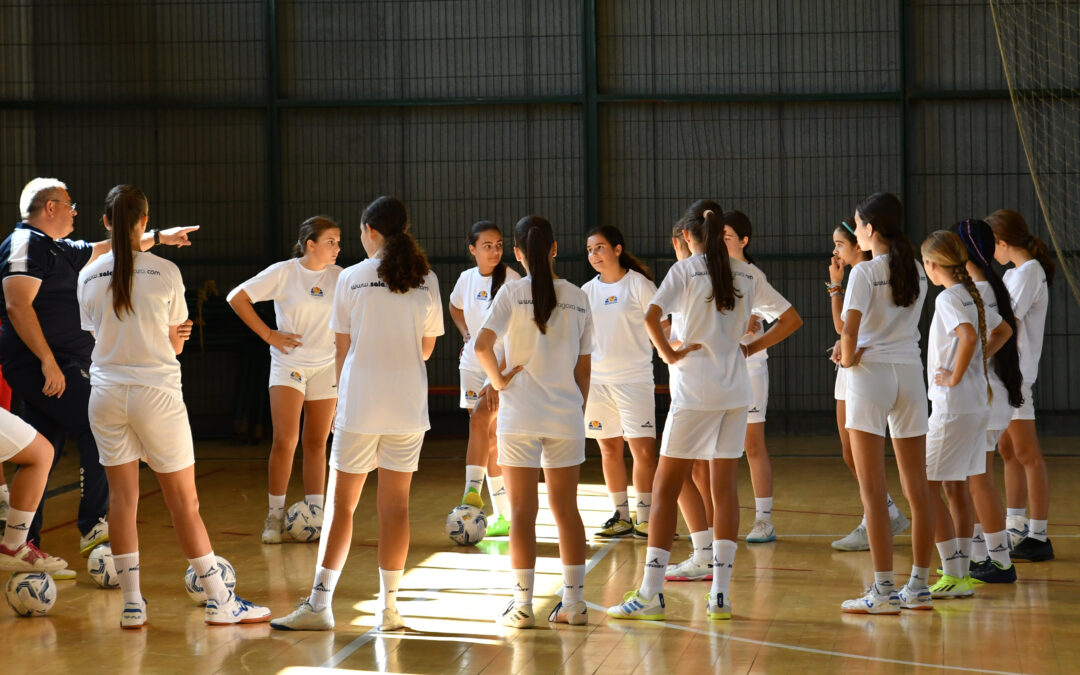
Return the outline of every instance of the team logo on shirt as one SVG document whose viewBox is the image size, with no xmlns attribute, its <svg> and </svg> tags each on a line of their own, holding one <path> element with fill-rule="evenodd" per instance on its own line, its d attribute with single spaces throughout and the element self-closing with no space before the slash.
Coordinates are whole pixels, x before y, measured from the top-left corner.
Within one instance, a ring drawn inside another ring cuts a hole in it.
<svg viewBox="0 0 1080 675">
<path fill-rule="evenodd" d="M 608 305 L 617 304 L 618 300 L 617 296 L 612 295 L 612 296 L 607 297 L 604 301 L 604 305 Z"/>
<path fill-rule="evenodd" d="M 321 288 L 316 285 L 310 289 L 310 295 L 316 297 L 324 297 L 324 292 Z"/>
<path fill-rule="evenodd" d="M 597 420 L 593 420 L 589 423 L 588 427 L 590 431 L 598 431 L 603 429 L 601 422 Z"/>
<path fill-rule="evenodd" d="M 477 300 L 486 301 L 489 295 L 486 290 L 481 290 L 477 293 L 476 298 Z"/>
<path fill-rule="evenodd" d="M 302 382 L 302 377 L 300 373 L 296 371 L 290 371 L 289 377 L 293 380 L 297 382 Z"/>
<path fill-rule="evenodd" d="M 465 396 L 466 400 L 473 401 L 478 400 L 478 395 L 476 391 L 472 390 L 465 390 Z"/>
</svg>

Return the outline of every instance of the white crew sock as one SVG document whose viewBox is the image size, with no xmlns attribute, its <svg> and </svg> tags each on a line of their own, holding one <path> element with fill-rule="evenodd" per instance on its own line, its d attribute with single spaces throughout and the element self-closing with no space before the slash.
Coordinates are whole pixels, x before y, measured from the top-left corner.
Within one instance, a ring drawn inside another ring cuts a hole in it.
<svg viewBox="0 0 1080 675">
<path fill-rule="evenodd" d="M 896 519 L 900 514 L 900 512 L 890 494 L 886 494 L 890 520 Z"/>
<path fill-rule="evenodd" d="M 690 534 L 692 544 L 694 551 L 693 555 L 696 561 L 700 564 L 708 564 L 712 562 L 713 558 L 713 549 L 712 534 L 711 530 L 702 530 Z"/>
<path fill-rule="evenodd" d="M 514 599 L 516 604 L 531 604 L 533 597 L 535 573 L 535 568 L 528 569 L 512 569 L 515 578 Z"/>
<path fill-rule="evenodd" d="M 722 593 L 726 596 L 730 595 L 730 581 L 737 549 L 737 542 L 730 540 L 713 540 L 713 577 L 711 593 L 714 597 L 718 593 Z"/>
<path fill-rule="evenodd" d="M 942 564 L 943 574 L 959 578 L 962 578 L 967 575 L 968 567 L 968 560 L 961 551 L 959 539 L 955 538 L 937 543 L 936 544 Z"/>
<path fill-rule="evenodd" d="M 630 519 L 630 514 L 626 490 L 621 492 L 610 493 L 613 504 L 621 519 L 629 521 Z"/>
<path fill-rule="evenodd" d="M 508 520 L 510 515 L 510 506 L 503 476 L 494 476 L 487 474 L 487 482 L 489 491 L 492 501 L 492 506 L 495 518 L 501 516 Z"/>
<path fill-rule="evenodd" d="M 918 567 L 913 565 L 911 571 L 907 585 L 910 590 L 916 591 L 928 588 L 929 574 L 929 568 L 923 567 Z"/>
<path fill-rule="evenodd" d="M 637 523 L 646 523 L 649 521 L 651 510 L 651 492 L 639 492 L 635 511 L 635 515 Z"/>
<path fill-rule="evenodd" d="M 969 576 L 970 572 L 971 553 L 973 545 L 973 540 L 969 537 L 957 537 L 958 546 L 958 550 L 963 556 L 960 561 L 963 567 L 959 570 L 961 578 Z"/>
<path fill-rule="evenodd" d="M 309 597 L 309 603 L 315 611 L 321 611 L 331 605 L 333 596 L 341 571 L 318 566 L 316 572 L 311 593 Z"/>
<path fill-rule="evenodd" d="M 5 530 L 2 543 L 7 548 L 13 551 L 26 544 L 30 524 L 36 512 L 29 511 L 22 511 L 12 508 L 8 512 Z"/>
<path fill-rule="evenodd" d="M 659 592 L 663 590 L 665 572 L 670 558 L 670 551 L 659 548 L 648 547 L 646 551 L 646 560 L 642 582 L 639 590 L 640 594 L 646 598 L 652 598 Z"/>
<path fill-rule="evenodd" d="M 211 551 L 206 555 L 188 560 L 195 572 L 200 584 L 204 589 L 207 599 L 222 603 L 228 598 L 229 592 L 225 586 L 222 578 L 221 571 L 218 566 L 215 554 Z"/>
<path fill-rule="evenodd" d="M 875 594 L 888 596 L 895 591 L 895 579 L 893 571 L 886 571 L 882 572 L 874 571 L 875 580 L 874 589 Z"/>
<path fill-rule="evenodd" d="M 771 522 L 773 503 L 773 497 L 766 497 L 764 498 L 755 498 L 755 520 L 762 520 L 767 522 Z"/>
<path fill-rule="evenodd" d="M 986 542 L 989 557 L 998 563 L 1004 568 L 1008 568 L 1011 564 L 1010 550 L 1008 544 L 1007 530 L 1003 530 L 999 532 L 985 534 Z"/>
<path fill-rule="evenodd" d="M 583 591 L 586 572 L 586 566 L 582 564 L 580 565 L 563 565 L 563 571 L 564 583 L 562 601 L 564 607 L 569 606 L 583 599 Z"/>
<path fill-rule="evenodd" d="M 482 488 L 486 470 L 485 466 L 473 465 L 466 465 L 466 480 L 463 495 L 467 494 L 470 489 L 476 490 L 479 495 Z"/>
<path fill-rule="evenodd" d="M 1034 539 L 1044 542 L 1048 540 L 1047 530 L 1048 526 L 1048 520 L 1038 520 L 1033 518 L 1029 520 L 1029 536 Z"/>
<path fill-rule="evenodd" d="M 1021 508 L 1007 508 L 1007 517 L 1014 517 L 1027 518 L 1026 511 L 1026 507 Z"/>
<path fill-rule="evenodd" d="M 305 501 L 309 504 L 313 506 L 317 506 L 323 509 L 325 504 L 325 499 L 323 494 L 311 494 L 309 495 L 305 495 Z"/>
<path fill-rule="evenodd" d="M 380 567 L 379 569 L 380 585 L 380 597 L 382 598 L 384 608 L 389 609 L 396 609 L 397 595 L 400 584 L 403 574 L 403 570 L 386 570 Z"/>
<path fill-rule="evenodd" d="M 142 598 L 140 586 L 140 560 L 139 551 L 130 553 L 113 555 L 113 560 L 119 584 L 122 590 L 124 602 L 141 602 Z"/>
<path fill-rule="evenodd" d="M 974 526 L 972 540 L 971 559 L 975 561 L 984 561 L 989 556 L 983 529 L 980 523 L 976 523 Z"/>
<path fill-rule="evenodd" d="M 285 504 L 286 494 L 278 495 L 268 494 L 269 510 L 269 514 L 271 517 L 279 519 L 284 517 Z"/>
</svg>

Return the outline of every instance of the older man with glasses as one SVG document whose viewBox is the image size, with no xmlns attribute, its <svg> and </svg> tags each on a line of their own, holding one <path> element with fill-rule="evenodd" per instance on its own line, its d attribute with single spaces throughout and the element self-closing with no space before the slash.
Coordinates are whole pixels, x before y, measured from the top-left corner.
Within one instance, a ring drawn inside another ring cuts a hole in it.
<svg viewBox="0 0 1080 675">
<path fill-rule="evenodd" d="M 20 200 L 21 221 L 0 246 L 0 365 L 14 393 L 23 401 L 22 417 L 54 445 L 54 467 L 69 434 L 74 437 L 80 453 L 80 502 L 77 522 L 81 534 L 80 551 L 85 558 L 95 546 L 108 541 L 107 515 L 108 485 L 88 419 L 89 373 L 94 337 L 81 328 L 77 291 L 78 274 L 84 266 L 112 248 L 109 240 L 94 243 L 70 240 L 77 208 L 63 182 L 50 178 L 36 178 L 24 187 Z M 145 250 L 157 242 L 180 246 L 190 245 L 187 234 L 195 228 L 176 228 L 147 232 L 141 245 Z M 30 526 L 29 540 L 39 546 L 44 497 Z M 71 569 L 52 574 L 57 578 L 74 578 Z"/>
</svg>

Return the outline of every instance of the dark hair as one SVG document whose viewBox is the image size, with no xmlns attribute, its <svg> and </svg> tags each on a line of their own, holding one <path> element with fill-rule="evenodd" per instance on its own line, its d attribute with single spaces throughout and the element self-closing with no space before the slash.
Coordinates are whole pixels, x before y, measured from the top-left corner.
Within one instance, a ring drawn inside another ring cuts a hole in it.
<svg viewBox="0 0 1080 675">
<path fill-rule="evenodd" d="M 326 230 L 334 228 L 340 229 L 339 224 L 329 217 L 320 215 L 308 218 L 300 225 L 299 229 L 297 242 L 294 244 L 293 253 L 294 257 L 302 257 L 306 252 L 306 245 L 307 241 L 311 241 L 316 242 Z"/>
<path fill-rule="evenodd" d="M 653 277 L 648 267 L 628 251 L 623 235 L 618 228 L 608 225 L 601 225 L 590 230 L 586 235 L 586 239 L 598 235 L 604 238 L 613 248 L 619 245 L 622 249 L 618 261 L 620 266 L 628 270 L 634 270 L 652 281 Z"/>
<path fill-rule="evenodd" d="M 986 222 L 991 226 L 995 239 L 1002 240 L 1008 245 L 1026 249 L 1039 263 L 1043 268 L 1048 285 L 1052 285 L 1056 272 L 1056 266 L 1052 259 L 1047 244 L 1040 239 L 1031 235 L 1027 224 L 1022 215 L 1014 211 L 1004 209 L 995 211 L 986 217 Z"/>
<path fill-rule="evenodd" d="M 524 254 L 531 279 L 531 285 L 534 319 L 541 333 L 546 334 L 547 323 L 557 303 L 553 274 L 549 256 L 555 240 L 551 224 L 545 219 L 536 215 L 530 215 L 519 220 L 515 227 L 515 246 Z"/>
<path fill-rule="evenodd" d="M 850 244 L 858 248 L 858 241 L 853 229 L 854 216 L 849 220 L 842 220 L 840 225 L 835 228 L 834 232 L 840 232 L 844 239 Z M 869 251 L 860 251 L 860 255 L 864 261 L 871 259 L 872 255 Z"/>
<path fill-rule="evenodd" d="M 998 313 L 1014 332 L 993 357 L 994 370 L 1004 385 L 1007 392 L 1010 406 L 1017 408 L 1023 405 L 1022 382 L 1017 343 L 1017 326 L 1009 292 L 1003 281 L 991 264 L 995 246 L 994 234 L 989 224 L 982 220 L 964 220 L 954 225 L 953 230 L 961 239 L 968 251 L 970 261 L 982 270 L 994 293 Z"/>
<path fill-rule="evenodd" d="M 748 239 L 747 248 L 749 245 L 749 240 L 752 239 L 752 224 L 748 217 L 740 211 L 733 210 L 723 213 L 723 222 L 725 226 L 730 226 L 740 241 L 744 238 Z M 743 248 L 743 256 L 748 263 L 755 264 L 754 258 Z"/>
<path fill-rule="evenodd" d="M 114 312 L 121 319 L 124 312 L 134 313 L 132 298 L 132 288 L 134 273 L 134 229 L 142 217 L 148 214 L 148 201 L 142 191 L 131 185 L 117 185 L 110 190 L 106 197 L 102 217 L 107 219 L 111 234 L 111 249 L 115 260 L 109 284 Z"/>
<path fill-rule="evenodd" d="M 864 222 L 873 226 L 875 231 L 889 244 L 889 261 L 890 283 L 894 305 L 900 307 L 907 307 L 914 304 L 920 293 L 919 277 L 913 247 L 903 231 L 904 212 L 902 204 L 896 196 L 889 193 L 875 193 L 862 201 L 856 208 L 856 213 Z"/>
<path fill-rule="evenodd" d="M 717 311 L 729 311 L 735 308 L 736 297 L 741 297 L 735 288 L 728 255 L 723 239 L 722 208 L 712 200 L 697 200 L 689 206 L 679 222 L 683 230 L 689 231 L 694 240 L 705 245 L 705 253 L 706 265 L 711 279 L 713 291 L 708 300 L 715 303 Z"/>
<path fill-rule="evenodd" d="M 480 220 L 472 225 L 467 238 L 467 242 L 469 246 L 474 246 L 483 232 L 492 231 L 498 232 L 501 237 L 501 230 L 494 222 L 486 220 Z M 507 266 L 505 262 L 500 261 L 493 270 L 491 276 L 491 285 L 490 298 L 493 299 L 498 291 L 504 283 L 506 278 Z"/>
<path fill-rule="evenodd" d="M 392 292 L 404 293 L 423 284 L 425 275 L 430 271 L 428 260 L 417 242 L 408 231 L 410 225 L 406 208 L 402 202 L 392 197 L 381 196 L 367 206 L 361 217 L 361 223 L 380 233 L 385 239 L 383 250 L 383 257 L 377 269 L 378 276 Z"/>
</svg>

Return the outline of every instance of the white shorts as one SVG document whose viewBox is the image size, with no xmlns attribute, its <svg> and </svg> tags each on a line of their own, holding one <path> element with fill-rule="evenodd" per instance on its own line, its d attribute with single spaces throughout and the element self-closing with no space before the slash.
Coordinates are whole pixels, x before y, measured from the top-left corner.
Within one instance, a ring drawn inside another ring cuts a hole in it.
<svg viewBox="0 0 1080 675">
<path fill-rule="evenodd" d="M 0 408 L 0 462 L 6 461 L 13 457 L 27 447 L 35 439 L 37 432 L 32 426 L 6 409 Z"/>
<path fill-rule="evenodd" d="M 945 412 L 935 412 L 928 420 L 928 430 L 926 440 L 926 465 L 927 479 L 931 481 L 962 481 L 973 475 L 985 473 L 985 460 L 987 432 L 988 412 L 953 414 Z"/>
<path fill-rule="evenodd" d="M 683 409 L 672 406 L 669 410 L 661 444 L 660 455 L 683 459 L 708 460 L 723 458 L 738 458 L 743 455 L 748 413 L 747 407 L 718 411 L 708 411 Z"/>
<path fill-rule="evenodd" d="M 475 371 L 459 369 L 460 385 L 460 393 L 459 406 L 464 409 L 470 410 L 474 409 L 479 396 L 479 392 L 488 382 L 486 373 L 482 371 Z"/>
<path fill-rule="evenodd" d="M 1011 420 L 1036 420 L 1035 414 L 1032 390 L 1033 383 L 1024 382 L 1021 387 L 1024 402 L 1020 408 L 1013 408 Z"/>
<path fill-rule="evenodd" d="M 834 389 L 834 399 L 840 401 L 846 401 L 847 395 L 847 375 L 848 369 L 842 368 L 837 368 Z"/>
<path fill-rule="evenodd" d="M 988 429 L 997 431 L 1001 431 L 1007 428 L 1012 418 L 1013 414 L 1017 409 L 1010 406 L 1007 392 L 1003 389 L 1000 390 L 994 389 L 994 397 L 991 402 Z M 1025 394 L 1025 402 L 1027 397 Z"/>
<path fill-rule="evenodd" d="M 752 390 L 753 400 L 748 409 L 748 416 L 747 423 L 762 423 L 766 422 L 766 416 L 769 388 L 769 377 L 767 365 L 763 364 L 749 369 L 749 374 Z"/>
<path fill-rule="evenodd" d="M 586 437 L 596 439 L 619 438 L 656 438 L 654 384 L 648 383 L 617 384 L 609 385 L 597 384 L 591 385 L 585 408 Z"/>
<path fill-rule="evenodd" d="M 420 454 L 425 432 L 398 434 L 366 434 L 339 430 L 334 433 L 329 462 L 329 466 L 335 470 L 353 474 L 369 473 L 377 468 L 381 468 L 400 472 L 415 472 L 418 467 Z"/>
<path fill-rule="evenodd" d="M 187 410 L 182 398 L 158 388 L 133 385 L 110 385 L 106 386 L 92 386 L 88 408 L 92 431 L 97 443 L 100 462 L 103 466 L 117 466 L 142 459 L 155 473 L 171 473 L 194 465 L 193 444 Z"/>
<path fill-rule="evenodd" d="M 1004 432 L 1001 428 L 1000 430 L 987 430 L 986 435 L 987 446 L 985 449 L 986 452 L 994 452 L 1000 439 Z"/>
<path fill-rule="evenodd" d="M 926 435 L 928 428 L 928 401 L 922 365 L 916 364 L 874 363 L 862 363 L 847 369 L 846 428 L 885 437 L 887 428 L 892 438 L 906 438 Z"/>
<path fill-rule="evenodd" d="M 314 367 L 298 367 L 282 364 L 272 359 L 269 380 L 269 387 L 280 386 L 286 386 L 297 390 L 304 394 L 304 401 L 310 401 L 332 399 L 337 398 L 337 385 L 335 364 L 331 363 L 324 366 Z"/>
<path fill-rule="evenodd" d="M 563 468 L 582 464 L 585 459 L 585 438 L 571 439 L 540 437 L 521 434 L 509 434 L 497 433 L 498 465 L 509 467 L 540 468 Z"/>
</svg>

